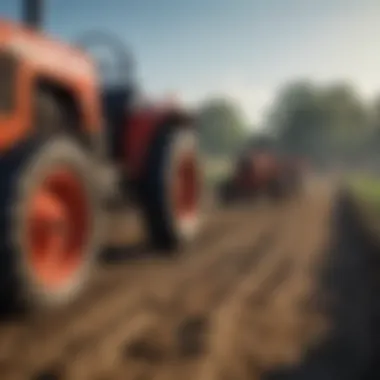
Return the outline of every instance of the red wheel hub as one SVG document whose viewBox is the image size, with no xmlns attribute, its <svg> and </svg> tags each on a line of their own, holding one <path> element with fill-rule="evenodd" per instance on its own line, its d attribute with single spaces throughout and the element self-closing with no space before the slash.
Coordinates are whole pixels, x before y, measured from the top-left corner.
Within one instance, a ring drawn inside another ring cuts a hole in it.
<svg viewBox="0 0 380 380">
<path fill-rule="evenodd" d="M 58 168 L 48 174 L 45 179 L 38 187 L 31 198 L 27 216 L 27 227 L 28 259 L 35 276 L 45 286 L 51 288 L 59 287 L 65 284 L 81 266 L 89 232 L 89 206 L 85 190 L 79 177 L 69 169 L 63 168 Z"/>
<path fill-rule="evenodd" d="M 198 211 L 199 189 L 200 184 L 199 181 L 199 175 L 194 154 L 187 154 L 180 158 L 174 174 L 174 208 L 177 218 L 181 219 L 185 219 L 194 217 Z"/>
</svg>

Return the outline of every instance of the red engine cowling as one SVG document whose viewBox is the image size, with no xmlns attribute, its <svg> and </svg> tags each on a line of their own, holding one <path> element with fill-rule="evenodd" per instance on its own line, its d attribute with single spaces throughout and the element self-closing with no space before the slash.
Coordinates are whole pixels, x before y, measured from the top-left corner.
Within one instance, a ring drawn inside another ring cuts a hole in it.
<svg viewBox="0 0 380 380">
<path fill-rule="evenodd" d="M 148 156 L 151 145 L 162 129 L 172 126 L 190 126 L 192 119 L 191 115 L 181 108 L 170 105 L 151 105 L 134 110 L 128 118 L 125 127 L 125 131 L 122 144 L 123 150 L 122 154 L 123 160 L 122 164 L 127 171 L 131 179 L 138 179 L 144 169 L 144 166 Z"/>
</svg>

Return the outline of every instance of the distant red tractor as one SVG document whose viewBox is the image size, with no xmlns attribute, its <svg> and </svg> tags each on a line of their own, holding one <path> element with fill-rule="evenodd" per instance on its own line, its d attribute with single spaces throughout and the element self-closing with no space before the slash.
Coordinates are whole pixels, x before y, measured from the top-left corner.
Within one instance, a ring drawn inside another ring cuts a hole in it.
<svg viewBox="0 0 380 380">
<path fill-rule="evenodd" d="M 235 200 L 242 199 L 251 199 L 257 196 L 262 195 L 268 196 L 274 199 L 281 199 L 289 195 L 296 193 L 300 188 L 302 176 L 300 162 L 287 155 L 281 154 L 274 149 L 266 147 L 257 149 L 249 149 L 242 154 L 238 159 L 233 169 L 232 176 L 222 183 L 220 187 L 220 198 L 223 203 L 228 203 Z"/>
<path fill-rule="evenodd" d="M 105 243 L 104 206 L 109 194 L 118 193 L 125 199 L 133 199 L 137 207 L 141 209 L 150 240 L 157 247 L 167 250 L 173 250 L 196 237 L 200 228 L 202 179 L 197 148 L 197 137 L 191 113 L 176 104 L 150 104 L 141 101 L 138 89 L 130 78 L 130 60 L 124 46 L 116 39 L 104 33 L 91 33 L 81 40 L 81 48 L 51 38 L 38 30 L 42 8 L 42 0 L 24 0 L 26 26 L 0 20 L 0 270 L 0 289 L 8 298 L 20 297 L 31 302 L 53 305 L 67 301 L 86 284 L 97 257 Z M 114 85 L 103 85 L 98 65 L 91 55 L 84 51 L 100 46 L 114 53 L 117 77 Z M 114 173 L 115 183 L 107 183 L 102 176 L 102 167 Z"/>
</svg>

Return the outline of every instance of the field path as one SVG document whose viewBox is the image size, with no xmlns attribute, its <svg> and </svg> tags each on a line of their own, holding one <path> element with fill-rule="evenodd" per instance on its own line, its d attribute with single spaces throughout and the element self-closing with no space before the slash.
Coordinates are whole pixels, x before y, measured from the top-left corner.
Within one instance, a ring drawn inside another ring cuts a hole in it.
<svg viewBox="0 0 380 380">
<path fill-rule="evenodd" d="M 138 244 L 128 249 L 110 249 L 105 255 L 91 286 L 76 302 L 63 310 L 5 320 L 0 324 L 0 380 L 145 380 L 154 379 L 193 380 L 290 379 L 343 379 L 364 373 L 369 368 L 371 343 L 369 337 L 371 299 L 368 290 L 372 283 L 368 271 L 366 255 L 357 255 L 363 246 L 349 201 L 331 185 L 316 181 L 299 197 L 280 203 L 260 202 L 255 205 L 241 205 L 225 210 L 214 210 L 210 214 L 204 236 L 177 259 L 162 258 Z M 117 230 L 114 225 L 112 242 L 118 241 Z M 339 362 L 331 364 L 331 358 L 344 360 L 344 366 Z M 330 342 L 335 349 L 327 349 L 323 342 Z M 120 229 L 127 222 L 118 221 Z M 309 377 L 318 374 L 324 377 Z"/>
</svg>

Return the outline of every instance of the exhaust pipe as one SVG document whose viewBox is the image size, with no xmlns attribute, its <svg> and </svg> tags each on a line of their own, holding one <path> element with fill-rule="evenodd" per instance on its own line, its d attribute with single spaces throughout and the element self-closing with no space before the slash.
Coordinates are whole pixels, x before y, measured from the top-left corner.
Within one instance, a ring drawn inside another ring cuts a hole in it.
<svg viewBox="0 0 380 380">
<path fill-rule="evenodd" d="M 43 17 L 43 10 L 44 0 L 23 0 L 22 6 L 23 20 L 22 20 L 25 25 L 32 29 L 38 30 L 42 29 Z"/>
</svg>

